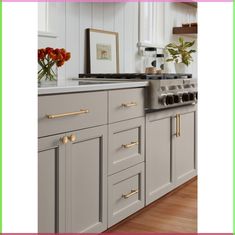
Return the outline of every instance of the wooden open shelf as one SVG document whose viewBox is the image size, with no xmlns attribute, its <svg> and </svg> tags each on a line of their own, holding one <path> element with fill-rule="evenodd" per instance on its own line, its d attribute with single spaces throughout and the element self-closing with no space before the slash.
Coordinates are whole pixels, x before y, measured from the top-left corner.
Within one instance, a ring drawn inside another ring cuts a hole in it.
<svg viewBox="0 0 235 235">
<path fill-rule="evenodd" d="M 181 3 L 192 7 L 197 8 L 197 2 L 183 2 Z"/>
<path fill-rule="evenodd" d="M 196 29 L 199 27 L 195 26 L 191 26 L 193 27 L 173 27 L 173 34 L 189 34 L 196 35 L 198 30 Z"/>
</svg>

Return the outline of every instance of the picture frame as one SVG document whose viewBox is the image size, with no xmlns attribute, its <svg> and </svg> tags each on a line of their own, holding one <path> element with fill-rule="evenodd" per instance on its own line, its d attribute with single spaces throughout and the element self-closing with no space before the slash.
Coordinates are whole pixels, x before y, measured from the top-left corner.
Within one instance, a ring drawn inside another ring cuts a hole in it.
<svg viewBox="0 0 235 235">
<path fill-rule="evenodd" d="M 87 61 L 87 73 L 119 73 L 119 46 L 118 33 L 114 32 L 88 28 L 87 31 L 88 46 Z"/>
</svg>

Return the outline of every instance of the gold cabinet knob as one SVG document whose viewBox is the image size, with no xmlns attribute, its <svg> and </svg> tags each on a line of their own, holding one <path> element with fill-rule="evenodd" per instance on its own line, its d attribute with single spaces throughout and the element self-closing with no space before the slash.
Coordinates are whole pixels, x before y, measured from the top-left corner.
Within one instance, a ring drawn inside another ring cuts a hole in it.
<svg viewBox="0 0 235 235">
<path fill-rule="evenodd" d="M 67 144 L 69 140 L 67 136 L 65 136 L 61 138 L 61 142 L 64 144 Z"/>
<path fill-rule="evenodd" d="M 76 135 L 74 134 L 71 135 L 67 138 L 72 142 L 76 141 Z"/>
</svg>

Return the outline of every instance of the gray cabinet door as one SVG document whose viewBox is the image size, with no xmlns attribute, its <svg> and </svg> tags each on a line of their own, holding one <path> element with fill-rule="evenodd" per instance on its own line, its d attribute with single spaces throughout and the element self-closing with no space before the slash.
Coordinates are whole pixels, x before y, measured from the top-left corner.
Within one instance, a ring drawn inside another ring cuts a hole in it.
<svg viewBox="0 0 235 235">
<path fill-rule="evenodd" d="M 172 167 L 171 141 L 171 116 L 161 117 L 156 116 L 152 115 L 151 117 L 147 115 L 146 128 L 146 205 L 154 201 L 168 192 L 173 188 Z"/>
<path fill-rule="evenodd" d="M 70 141 L 66 148 L 66 232 L 72 233 L 89 232 L 100 232 L 107 229 L 107 126 L 103 126 L 99 127 L 91 128 L 83 130 L 67 133 L 68 137 L 72 135 L 76 136 L 76 140 Z"/>
<path fill-rule="evenodd" d="M 150 203 L 162 196 L 173 189 L 189 180 L 197 174 L 197 156 L 196 152 L 197 148 L 196 135 L 197 131 L 196 122 L 197 121 L 196 114 L 196 106 L 186 106 L 184 107 L 176 108 L 148 114 L 146 116 L 146 204 Z M 178 120 L 176 123 L 176 113 L 178 116 Z M 181 135 L 176 134 L 176 129 Z"/>
<path fill-rule="evenodd" d="M 182 113 L 179 112 L 179 123 L 178 121 L 180 136 L 177 137 L 173 132 L 173 150 L 174 156 L 173 156 L 175 164 L 174 169 L 176 170 L 174 171 L 175 187 L 176 187 L 185 182 L 191 178 L 196 175 L 196 119 L 196 111 L 192 111 L 194 112 Z M 172 125 L 174 130 L 176 127 L 176 116 L 171 120 L 173 121 Z"/>
<path fill-rule="evenodd" d="M 56 135 L 50 137 L 40 138 L 38 144 L 39 151 L 38 158 L 38 233 L 50 233 L 65 232 L 65 187 L 65 172 L 64 168 L 65 162 L 65 146 L 60 140 L 64 135 Z"/>
</svg>

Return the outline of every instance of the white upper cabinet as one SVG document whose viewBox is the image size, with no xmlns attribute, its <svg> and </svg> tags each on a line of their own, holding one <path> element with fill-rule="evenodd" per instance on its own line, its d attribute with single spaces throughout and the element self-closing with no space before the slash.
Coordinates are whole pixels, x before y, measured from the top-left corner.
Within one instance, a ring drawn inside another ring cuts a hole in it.
<svg viewBox="0 0 235 235">
<path fill-rule="evenodd" d="M 40 37 L 40 35 L 47 36 L 51 36 L 56 37 L 56 28 L 55 30 L 56 22 L 56 3 L 54 2 L 48 3 L 50 2 L 39 2 L 38 5 L 38 33 Z"/>
<path fill-rule="evenodd" d="M 47 18 L 48 14 L 47 9 L 48 3 L 44 2 L 39 2 L 38 5 L 38 31 L 47 31 Z"/>
<path fill-rule="evenodd" d="M 164 2 L 143 2 L 139 3 L 139 45 L 148 46 L 164 47 L 164 13 L 165 11 Z"/>
</svg>

